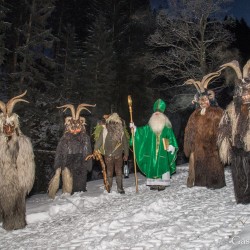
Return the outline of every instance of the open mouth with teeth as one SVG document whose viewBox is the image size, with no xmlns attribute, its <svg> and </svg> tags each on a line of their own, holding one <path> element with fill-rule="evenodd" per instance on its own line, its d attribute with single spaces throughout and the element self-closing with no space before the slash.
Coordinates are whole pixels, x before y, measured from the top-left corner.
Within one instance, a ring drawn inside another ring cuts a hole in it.
<svg viewBox="0 0 250 250">
<path fill-rule="evenodd" d="M 77 134 L 81 132 L 81 129 L 79 128 L 77 129 L 70 129 L 69 132 L 73 134 Z"/>
</svg>

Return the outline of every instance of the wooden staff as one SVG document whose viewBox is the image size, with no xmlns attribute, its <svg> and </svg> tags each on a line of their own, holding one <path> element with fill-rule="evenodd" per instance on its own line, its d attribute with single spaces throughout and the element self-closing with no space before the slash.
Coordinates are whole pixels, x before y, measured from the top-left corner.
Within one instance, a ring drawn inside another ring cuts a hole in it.
<svg viewBox="0 0 250 250">
<path fill-rule="evenodd" d="M 136 187 L 136 193 L 138 193 L 138 181 L 137 172 L 136 163 L 135 148 L 134 135 L 134 131 L 133 127 L 131 132 L 132 136 L 132 140 L 133 150 L 134 166 L 135 181 Z M 132 100 L 130 94 L 128 97 L 128 102 L 130 117 L 130 123 L 133 123 L 132 110 Z"/>
<path fill-rule="evenodd" d="M 100 161 L 100 162 L 102 169 L 103 179 L 105 188 L 109 194 L 110 192 L 110 187 L 109 183 L 107 179 L 106 168 L 103 158 L 99 150 L 95 150 L 92 155 L 87 156 L 85 160 L 87 160 L 91 158 L 93 158 Z"/>
</svg>

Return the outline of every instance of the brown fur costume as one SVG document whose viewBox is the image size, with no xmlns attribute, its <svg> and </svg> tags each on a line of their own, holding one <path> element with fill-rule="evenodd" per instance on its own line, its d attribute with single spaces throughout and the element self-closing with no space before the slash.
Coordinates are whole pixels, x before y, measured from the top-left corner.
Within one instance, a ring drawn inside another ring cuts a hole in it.
<svg viewBox="0 0 250 250">
<path fill-rule="evenodd" d="M 223 65 L 220 67 L 230 67 L 234 69 L 238 78 L 235 82 L 235 89 L 234 98 L 225 111 L 220 123 L 218 137 L 218 144 L 220 151 L 221 160 L 225 163 L 231 164 L 232 172 L 232 179 L 233 179 L 236 202 L 245 204 L 250 202 L 250 59 L 243 68 L 243 72 L 239 69 L 239 65 L 237 61 L 233 61 Z"/>
<path fill-rule="evenodd" d="M 205 186 L 209 188 L 220 188 L 225 186 L 224 168 L 220 161 L 219 155 L 216 142 L 217 142 L 217 131 L 219 123 L 223 113 L 222 109 L 217 106 L 214 93 L 212 90 L 207 90 L 207 87 L 213 78 L 220 76 L 222 68 L 218 71 L 210 73 L 204 76 L 201 81 L 190 79 L 185 82 L 185 84 L 192 85 L 197 89 L 197 93 L 193 102 L 198 103 L 198 107 L 191 115 L 185 130 L 184 141 L 184 152 L 187 157 L 189 157 L 189 174 L 187 182 L 187 187 L 198 186 Z"/>
<path fill-rule="evenodd" d="M 31 190 L 33 186 L 35 175 L 35 166 L 33 150 L 31 142 L 29 138 L 22 134 L 19 127 L 18 117 L 12 110 L 16 102 L 21 101 L 26 101 L 20 98 L 26 94 L 26 92 L 21 95 L 13 98 L 6 105 L 0 101 L 0 105 L 3 112 L 0 116 L 0 190 L 0 219 L 2 216 L 3 228 L 7 230 L 12 230 L 24 228 L 26 225 L 26 220 L 25 216 L 26 210 L 25 200 L 26 196 Z"/>
<path fill-rule="evenodd" d="M 187 157 L 191 157 L 190 161 L 191 168 L 191 172 L 188 181 L 188 186 L 205 186 L 209 188 L 220 188 L 225 186 L 224 168 L 220 160 L 218 151 L 216 143 L 217 135 L 217 131 L 220 120 L 222 116 L 223 110 L 218 107 L 211 107 L 206 108 L 206 113 L 203 115 L 201 115 L 201 109 L 196 109 L 191 115 L 188 121 L 187 125 L 185 129 L 184 146 L 184 152 Z"/>
<path fill-rule="evenodd" d="M 123 160 L 127 160 L 129 153 L 129 149 L 128 138 L 126 137 L 124 125 L 122 120 L 117 113 L 113 113 L 113 114 L 109 116 L 106 120 L 106 126 L 102 130 L 99 136 L 96 141 L 94 146 L 95 150 L 99 150 L 103 147 L 102 153 L 104 154 L 105 162 L 107 166 L 107 172 L 108 182 L 111 189 L 113 180 L 113 173 L 115 170 L 116 177 L 117 189 L 118 193 L 124 194 L 125 192 L 123 186 L 123 179 L 122 172 Z"/>
</svg>

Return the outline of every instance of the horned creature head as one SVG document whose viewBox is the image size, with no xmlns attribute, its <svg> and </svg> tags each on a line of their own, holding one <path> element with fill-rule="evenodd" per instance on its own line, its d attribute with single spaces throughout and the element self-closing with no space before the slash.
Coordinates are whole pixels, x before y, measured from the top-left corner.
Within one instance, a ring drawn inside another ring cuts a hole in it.
<svg viewBox="0 0 250 250">
<path fill-rule="evenodd" d="M 209 106 L 210 105 L 217 106 L 217 101 L 216 103 L 214 91 L 210 89 L 210 90 L 207 89 L 209 84 L 210 82 L 211 84 L 211 80 L 219 76 L 220 76 L 221 72 L 222 69 L 219 70 L 208 74 L 203 77 L 201 81 L 196 80 L 192 79 L 188 79 L 184 84 L 189 85 L 194 85 L 197 91 L 197 94 L 196 94 L 194 99 L 193 102 L 198 103 L 202 110 L 202 114 L 206 113 L 205 112 L 205 108 Z"/>
<path fill-rule="evenodd" d="M 237 80 L 235 82 L 235 93 L 234 98 L 240 98 L 243 105 L 244 104 L 250 104 L 250 61 L 249 59 L 243 68 L 243 71 L 241 71 L 238 61 L 234 60 L 230 62 L 222 65 L 220 67 L 223 69 L 227 67 L 228 67 L 232 68 L 235 72 L 237 76 Z"/>
<path fill-rule="evenodd" d="M 27 102 L 28 104 L 28 101 L 21 99 L 27 92 L 26 90 L 24 93 L 15 97 L 14 97 L 7 102 L 7 104 L 3 103 L 5 102 L 0 101 L 0 108 L 2 112 L 0 115 L 0 132 L 5 134 L 7 136 L 12 136 L 14 132 L 20 133 L 19 122 L 18 115 L 14 113 L 13 114 L 13 109 L 16 103 L 19 102 Z"/>
<path fill-rule="evenodd" d="M 85 107 L 94 107 L 97 105 L 85 104 L 79 104 L 76 110 L 75 109 L 74 105 L 70 104 L 65 104 L 67 105 L 64 105 L 56 108 L 64 108 L 64 112 L 68 109 L 72 110 L 71 111 L 72 116 L 69 116 L 65 118 L 65 132 L 67 133 L 77 134 L 81 132 L 85 132 L 85 128 L 86 122 L 85 118 L 80 116 L 80 114 L 82 110 L 86 110 L 90 113 L 91 113 L 89 109 Z"/>
</svg>

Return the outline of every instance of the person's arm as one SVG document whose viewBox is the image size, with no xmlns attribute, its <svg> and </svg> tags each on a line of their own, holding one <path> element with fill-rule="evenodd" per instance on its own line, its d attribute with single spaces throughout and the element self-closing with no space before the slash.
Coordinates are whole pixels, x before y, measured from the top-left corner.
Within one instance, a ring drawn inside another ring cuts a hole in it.
<svg viewBox="0 0 250 250">
<path fill-rule="evenodd" d="M 103 131 L 105 130 L 102 130 L 99 136 L 96 140 L 95 144 L 94 145 L 94 150 L 98 150 L 102 147 L 103 143 Z"/>
<path fill-rule="evenodd" d="M 167 151 L 171 153 L 172 155 L 176 153 L 178 149 L 178 146 L 177 141 L 172 128 L 169 128 L 168 137 L 169 143 L 169 147 L 168 145 Z"/>
</svg>

